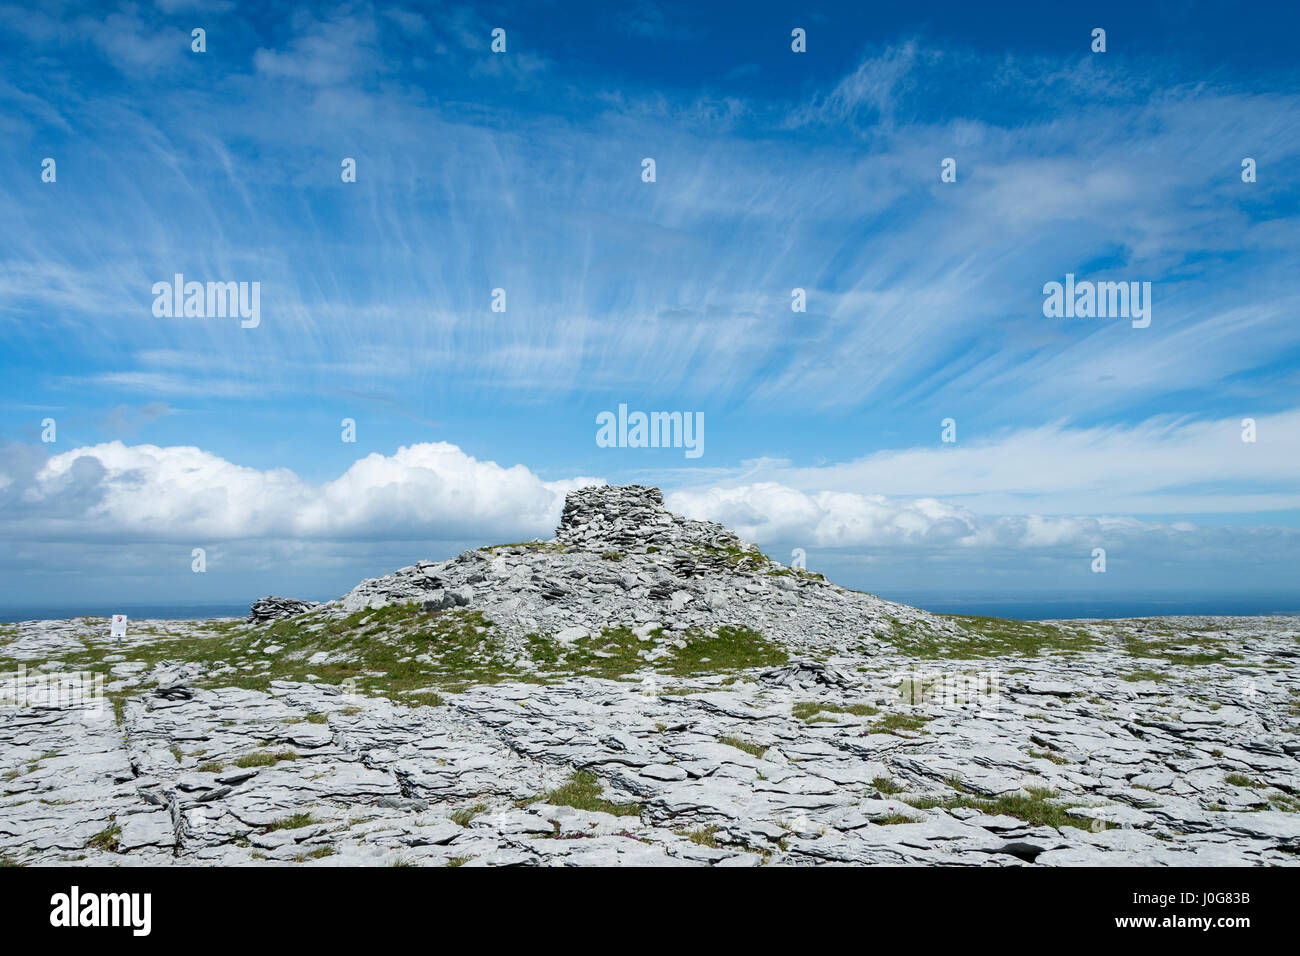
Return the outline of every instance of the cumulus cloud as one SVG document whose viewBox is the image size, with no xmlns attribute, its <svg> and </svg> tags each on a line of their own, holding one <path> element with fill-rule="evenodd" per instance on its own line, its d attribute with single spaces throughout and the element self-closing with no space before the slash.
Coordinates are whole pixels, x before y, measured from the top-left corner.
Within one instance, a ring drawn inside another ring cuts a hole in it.
<svg viewBox="0 0 1300 956">
<path fill-rule="evenodd" d="M 132 445 L 114 441 L 46 457 L 32 446 L 10 446 L 0 467 L 0 499 L 5 515 L 0 532 L 29 541 L 58 540 L 222 541 L 267 539 L 309 541 L 511 540 L 551 534 L 567 491 L 604 480 L 585 476 L 546 482 L 523 464 L 508 466 L 479 460 L 447 442 L 413 444 L 388 455 L 373 453 L 358 459 L 337 478 L 314 485 L 287 468 L 263 470 L 240 465 L 193 446 Z M 828 487 L 846 481 L 840 465 L 818 469 L 777 469 L 787 480 L 734 481 L 668 491 L 667 506 L 689 516 L 718 521 L 761 543 L 788 542 L 824 549 L 882 549 L 939 552 L 979 549 L 1063 553 L 1124 541 L 1161 549 L 1193 547 L 1213 540 L 1218 547 L 1268 537 L 1295 548 L 1298 532 L 1288 529 L 1202 528 L 1187 522 L 1161 523 L 1120 515 L 1052 514 L 983 514 L 962 503 L 931 496 L 901 495 Z M 1014 491 L 1037 479 L 1018 473 L 998 485 L 986 448 L 950 464 L 975 488 Z M 1060 473 L 1072 475 L 1088 467 L 1065 456 Z M 1161 481 L 1158 457 L 1146 460 L 1156 486 Z M 870 488 L 870 466 L 853 473 Z M 1099 453 L 1118 463 L 1111 447 L 1103 442 Z M 1032 460 L 1020 460 L 1020 470 L 1032 470 Z M 898 457 L 926 455 L 912 450 Z M 1024 439 L 1007 439 L 1017 448 Z"/>
<path fill-rule="evenodd" d="M 20 602 L 32 586 L 63 594 L 70 572 L 77 575 L 79 592 L 116 600 L 121 587 L 155 589 L 159 583 L 192 597 L 277 590 L 320 598 L 340 594 L 359 579 L 424 558 L 442 558 L 469 546 L 549 536 L 557 523 L 566 492 L 603 479 L 579 477 L 547 482 L 528 467 L 478 460 L 446 441 L 403 446 L 391 454 L 366 454 L 329 481 L 310 482 L 288 468 L 260 469 L 237 464 L 196 446 L 166 447 L 113 441 L 51 456 L 43 445 L 12 445 L 0 450 L 0 542 L 0 595 Z M 782 561 L 792 548 L 806 548 L 810 565 L 853 587 L 952 587 L 967 584 L 1055 587 L 1098 583 L 1088 571 L 1093 547 L 1106 548 L 1111 572 L 1106 579 L 1127 588 L 1196 580 L 1198 587 L 1288 586 L 1300 544 L 1300 528 L 1241 527 L 1147 520 L 1122 515 L 982 514 L 957 500 L 797 485 L 787 480 L 733 481 L 666 491 L 666 503 L 674 511 L 727 524 Z M 209 575 L 190 574 L 190 548 L 207 547 Z"/>
<path fill-rule="evenodd" d="M 929 549 L 958 548 L 1043 549 L 1090 547 L 1123 536 L 1195 530 L 1194 526 L 1147 523 L 1125 517 L 985 516 L 933 498 L 891 498 L 882 495 L 824 491 L 810 494 L 772 481 L 749 485 L 676 491 L 668 496 L 668 506 L 692 517 L 723 522 L 750 539 L 802 543 L 822 548 L 906 548 Z"/>
<path fill-rule="evenodd" d="M 9 534 L 29 540 L 116 537 L 126 540 L 207 541 L 251 538 L 393 540 L 547 536 L 557 523 L 566 491 L 601 480 L 581 477 L 547 483 L 521 464 L 510 467 L 476 459 L 444 441 L 403 446 L 390 456 L 371 454 L 354 462 L 339 478 L 314 486 L 286 468 L 263 470 L 238 465 L 202 449 L 186 446 L 129 445 L 115 441 L 57 454 L 40 463 L 34 451 L 9 448 L 0 469 L 0 493 Z"/>
</svg>

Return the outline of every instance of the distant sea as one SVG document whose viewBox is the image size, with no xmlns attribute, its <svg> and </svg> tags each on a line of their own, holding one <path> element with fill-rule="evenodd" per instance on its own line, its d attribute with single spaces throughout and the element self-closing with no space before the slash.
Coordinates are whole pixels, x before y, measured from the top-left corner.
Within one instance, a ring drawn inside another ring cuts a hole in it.
<svg viewBox="0 0 1300 956">
<path fill-rule="evenodd" d="M 1300 615 L 1300 594 L 1286 593 L 1213 595 L 1160 593 L 1098 596 L 1085 594 L 1063 595 L 1027 595 L 899 590 L 875 592 L 882 598 L 935 612 L 1029 620 L 1073 618 L 1114 618 L 1192 615 L 1237 616 Z M 252 600 L 238 603 L 197 605 L 87 604 L 59 606 L 26 606 L 0 607 L 0 623 L 30 620 L 61 619 L 87 616 L 106 617 L 114 613 L 124 613 L 132 620 L 156 619 L 173 620 L 246 617 Z"/>
<path fill-rule="evenodd" d="M 1300 593 L 1221 594 L 1156 592 L 1108 595 L 1082 594 L 1037 594 L 1028 595 L 898 590 L 874 592 L 881 598 L 926 609 L 932 612 L 1029 620 L 1092 618 L 1123 618 L 1169 616 L 1255 616 L 1300 615 Z"/>
<path fill-rule="evenodd" d="M 233 617 L 247 618 L 252 601 L 236 604 L 186 605 L 136 605 L 130 604 L 112 605 L 106 604 L 88 605 L 0 607 L 0 623 L 10 623 L 18 621 L 62 619 L 81 617 L 106 617 L 118 613 L 126 614 L 129 620 L 183 620 Z"/>
</svg>

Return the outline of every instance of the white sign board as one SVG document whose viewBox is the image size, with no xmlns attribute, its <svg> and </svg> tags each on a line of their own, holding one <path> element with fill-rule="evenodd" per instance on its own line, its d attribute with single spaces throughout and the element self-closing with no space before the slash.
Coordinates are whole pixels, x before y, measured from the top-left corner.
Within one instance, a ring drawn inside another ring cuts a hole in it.
<svg viewBox="0 0 1300 956">
<path fill-rule="evenodd" d="M 127 616 L 124 614 L 114 614 L 111 618 L 111 629 L 110 636 L 120 638 L 126 636 Z"/>
</svg>

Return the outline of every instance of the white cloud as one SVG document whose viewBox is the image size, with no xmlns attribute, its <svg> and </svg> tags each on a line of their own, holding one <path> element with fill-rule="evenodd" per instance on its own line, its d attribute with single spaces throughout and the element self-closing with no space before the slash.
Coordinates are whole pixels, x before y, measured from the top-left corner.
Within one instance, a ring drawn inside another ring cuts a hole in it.
<svg viewBox="0 0 1300 956">
<path fill-rule="evenodd" d="M 82 537 L 89 540 L 116 536 L 126 540 L 210 541 L 248 538 L 391 540 L 548 536 L 556 525 L 566 491 L 601 480 L 582 477 L 548 483 L 520 464 L 510 467 L 477 460 L 449 443 L 423 443 L 399 448 L 391 457 L 373 453 L 357 461 L 336 479 L 315 487 L 287 469 L 260 470 L 238 465 L 196 447 L 129 446 L 116 441 L 57 454 L 26 476 L 21 473 L 31 457 L 18 457 L 5 464 L 0 489 L 9 492 L 5 510 L 11 534 L 28 539 Z"/>
<path fill-rule="evenodd" d="M 1002 422 L 1074 415 L 1083 392 L 1094 411 L 1131 415 L 1161 397 L 1203 396 L 1211 386 L 1266 393 L 1250 376 L 1296 348 L 1294 219 L 1263 180 L 1251 191 L 1217 165 L 1227 142 L 1268 142 L 1276 164 L 1295 154 L 1300 137 L 1276 118 L 1295 112 L 1295 97 L 1175 89 L 1155 98 L 1036 110 L 1014 125 L 983 117 L 933 119 L 910 104 L 950 85 L 953 53 L 904 44 L 868 60 L 811 102 L 832 124 L 801 137 L 752 135 L 778 126 L 809 94 L 805 87 L 776 102 L 601 90 L 598 101 L 558 99 L 590 121 L 509 111 L 470 111 L 405 91 L 390 18 L 359 13 L 325 23 L 305 14 L 255 54 L 260 74 L 215 79 L 204 125 L 171 122 L 167 101 L 117 104 L 108 114 L 116 144 L 88 213 L 74 222 L 36 222 L 25 194 L 0 189 L 0 217 L 17 223 L 0 242 L 0 289 L 19 301 L 0 324 L 47 323 L 74 331 L 71 349 L 99 334 L 123 351 L 113 375 L 148 374 L 127 356 L 157 350 L 241 357 L 250 386 L 307 395 L 335 377 L 316 371 L 341 354 L 385 350 L 428 354 L 418 365 L 401 356 L 386 377 L 414 387 L 432 367 L 467 389 L 531 388 L 566 394 L 605 381 L 758 405 L 931 410 L 972 399 Z M 192 223 L 240 216 L 240 229 L 206 231 L 190 271 L 263 281 L 265 322 L 255 335 L 234 336 L 227 324 L 153 321 L 147 309 L 150 283 L 180 267 L 176 250 L 192 248 Z M 1156 282 L 1153 327 L 1044 319 L 1041 284 L 1101 260 L 1110 277 Z M 331 155 L 368 143 L 349 218 L 350 257 L 334 256 L 331 219 L 299 216 L 291 197 L 338 178 Z M 522 67 L 523 47 L 504 58 L 486 52 L 491 22 L 453 10 L 429 27 L 455 50 L 429 59 L 439 71 Z M 482 270 L 510 288 L 511 310 L 527 305 L 533 321 L 514 325 L 504 342 L 476 319 L 483 292 L 466 278 Z M 160 396 L 199 396 L 203 381 L 109 376 L 90 381 Z M 869 118 L 896 113 L 895 129 L 869 151 L 838 129 L 844 116 Z M 1005 87 L 1024 96 L 1061 64 L 1025 63 Z M 663 189 L 639 190 L 635 159 L 653 141 Z M 809 313 L 795 320 L 787 296 L 794 285 L 809 289 Z M 937 161 L 959 157 L 959 184 L 940 184 Z M 266 72 L 317 85 L 314 97 L 265 79 Z M 126 243 L 120 223 L 139 214 L 152 227 Z M 962 68 L 981 76 L 1000 64 L 975 57 Z M 67 262 L 50 249 L 94 249 Z M 216 142 L 211 130 L 238 132 L 238 143 Z M 20 237 L 53 231 L 51 242 L 33 245 Z M 1229 255 L 1246 241 L 1259 255 Z M 441 211 L 432 227 L 423 198 Z M 69 113 L 78 129 L 95 116 Z M 442 270 L 412 267 L 436 258 Z"/>
<path fill-rule="evenodd" d="M 791 122 L 797 125 L 812 122 L 842 124 L 854 123 L 865 109 L 870 118 L 891 128 L 900 92 L 907 87 L 911 75 L 919 60 L 931 62 L 939 57 L 934 51 L 920 51 L 914 42 L 908 42 L 899 47 L 887 48 L 879 56 L 865 58 L 853 72 L 845 77 L 823 98 L 818 98 L 795 114 Z"/>
<path fill-rule="evenodd" d="M 1269 415 L 1252 415 L 1244 408 L 1240 416 L 1214 421 L 1187 421 L 1158 417 L 1134 425 L 1070 428 L 1058 423 L 982 437 L 958 415 L 956 444 L 940 443 L 940 422 L 935 421 L 931 445 L 879 452 L 853 461 L 822 467 L 796 467 L 782 461 L 753 461 L 731 478 L 733 486 L 771 482 L 808 492 L 819 491 L 955 498 L 972 511 L 985 514 L 1043 513 L 1052 514 L 1177 514 L 1275 511 L 1300 508 L 1300 408 Z M 1243 443 L 1241 421 L 1248 416 L 1256 420 L 1256 443 Z"/>
<path fill-rule="evenodd" d="M 127 5 L 120 10 L 110 13 L 101 21 L 89 16 L 80 17 L 76 23 L 75 34 L 90 40 L 118 70 L 128 74 L 149 73 L 175 65 L 189 49 L 190 39 L 189 30 L 166 24 L 160 25 L 156 17 L 142 18 L 133 5 Z"/>
<path fill-rule="evenodd" d="M 366 72 L 383 68 L 383 61 L 377 50 L 378 31 L 372 16 L 347 16 L 329 20 L 317 20 L 301 12 L 295 19 L 296 34 L 285 50 L 259 48 L 253 55 L 254 68 L 262 75 L 300 81 L 313 86 L 329 86 L 342 83 Z"/>
<path fill-rule="evenodd" d="M 888 498 L 882 495 L 826 491 L 809 494 L 771 481 L 746 486 L 677 491 L 668 496 L 668 507 L 693 517 L 722 522 L 749 539 L 805 544 L 821 548 L 911 548 L 921 550 L 960 548 L 1037 549 L 1088 548 L 1113 539 L 1117 533 L 1127 537 L 1145 532 L 1167 534 L 1170 526 L 1143 523 L 1130 518 L 1054 517 L 1034 515 L 989 517 L 931 498 Z"/>
<path fill-rule="evenodd" d="M 551 536 L 567 491 L 601 479 L 543 480 L 529 468 L 477 460 L 449 443 L 422 443 L 360 458 L 334 479 L 314 484 L 285 468 L 265 470 L 238 465 L 202 449 L 109 442 L 48 457 L 40 445 L 9 445 L 0 460 L 0 561 L 15 572 L 0 591 L 20 600 L 24 581 L 40 579 L 57 591 L 70 573 L 104 599 L 162 582 L 192 597 L 274 590 L 324 597 L 344 591 L 357 580 L 423 558 L 441 558 L 470 546 Z M 667 491 L 667 505 L 681 514 L 723 522 L 782 561 L 794 547 L 806 548 L 811 566 L 852 587 L 1073 587 L 1098 583 L 1089 570 L 1093 547 L 1107 548 L 1111 582 L 1120 587 L 1289 587 L 1300 546 L 1300 530 L 1286 527 L 1236 527 L 1162 522 L 1119 515 L 982 514 L 951 500 L 819 487 L 799 488 L 784 480 L 733 480 Z M 189 552 L 198 545 L 209 549 L 208 584 L 191 581 Z"/>
<path fill-rule="evenodd" d="M 1015 550 L 1074 549 L 1116 536 L 1170 540 L 1202 533 L 1192 524 L 1143 521 L 1123 515 L 1231 511 L 1267 501 L 1278 506 L 1300 507 L 1295 488 L 1300 412 L 1258 418 L 1258 443 L 1242 444 L 1236 422 L 1196 423 L 1149 422 L 1133 428 L 1064 429 L 1056 426 L 1012 433 L 995 440 L 882 453 L 854 462 L 807 469 L 769 460 L 752 463 L 743 474 L 669 492 L 668 505 L 683 513 L 722 522 L 755 541 L 806 542 L 820 548 L 891 547 L 921 551 L 979 547 Z M 135 539 L 460 540 L 546 536 L 554 529 L 566 491 L 603 480 L 584 477 L 545 482 L 527 467 L 477 460 L 449 442 L 420 443 L 362 457 L 335 479 L 313 485 L 286 468 L 263 470 L 242 466 L 198 448 L 128 445 L 115 441 L 58 454 L 45 460 L 25 445 L 0 470 L 8 531 L 31 539 L 118 536 Z M 1179 491 L 1180 486 L 1204 486 L 1275 480 L 1276 491 Z M 991 501 L 1020 505 L 989 512 Z M 1082 506 L 1072 511 L 1058 506 L 1071 500 Z"/>
</svg>

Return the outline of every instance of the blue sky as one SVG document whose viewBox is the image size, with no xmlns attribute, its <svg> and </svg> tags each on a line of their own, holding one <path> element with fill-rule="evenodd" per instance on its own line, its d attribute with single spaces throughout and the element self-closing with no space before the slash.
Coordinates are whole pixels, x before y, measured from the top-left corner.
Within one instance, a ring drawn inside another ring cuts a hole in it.
<svg viewBox="0 0 1300 956">
<path fill-rule="evenodd" d="M 472 545 L 548 534 L 565 490 L 589 479 L 660 484 L 676 509 L 730 523 L 784 561 L 795 546 L 838 581 L 875 591 L 1228 590 L 1293 594 L 1300 533 L 1300 235 L 1297 224 L 1300 129 L 1294 4 L 1013 4 L 841 5 L 769 4 L 239 5 L 168 2 L 2 8 L 0 79 L 0 604 L 55 603 L 78 600 L 242 600 L 271 590 L 327 598 L 363 577 Z M 1152 283 L 1152 325 L 1136 330 L 1126 320 L 1045 318 L 1042 286 L 1065 277 Z M 261 323 L 154 316 L 152 285 L 179 272 L 191 280 L 261 282 Z M 705 452 L 597 446 L 595 416 L 618 407 L 703 413 Z M 1107 574 L 1091 572 L 1092 548 L 1107 549 Z M 792 28 L 807 30 L 807 53 L 790 51 Z M 957 182 L 939 181 L 944 157 L 957 159 Z M 1107 30 L 1107 52 L 1090 51 L 1092 28 Z M 357 160 L 357 182 L 340 181 L 342 158 Z M 792 288 L 807 290 L 807 312 L 790 311 Z M 191 573 L 192 548 L 205 548 L 208 571 Z M 206 53 L 190 51 L 192 28 L 206 29 Z M 1258 181 L 1241 182 L 1242 158 L 1257 161 Z M 1241 442 L 1241 419 L 1257 421 L 1257 442 Z M 356 443 L 340 441 L 341 419 L 356 420 Z M 956 420 L 957 442 L 940 442 L 942 419 Z M 488 49 L 495 27 L 507 31 L 506 53 Z M 506 289 L 507 312 L 491 312 L 492 289 Z M 41 181 L 43 158 L 57 160 L 57 182 Z M 57 421 L 57 441 L 41 442 L 42 419 Z M 656 160 L 656 182 L 642 182 L 643 158 Z"/>
</svg>

